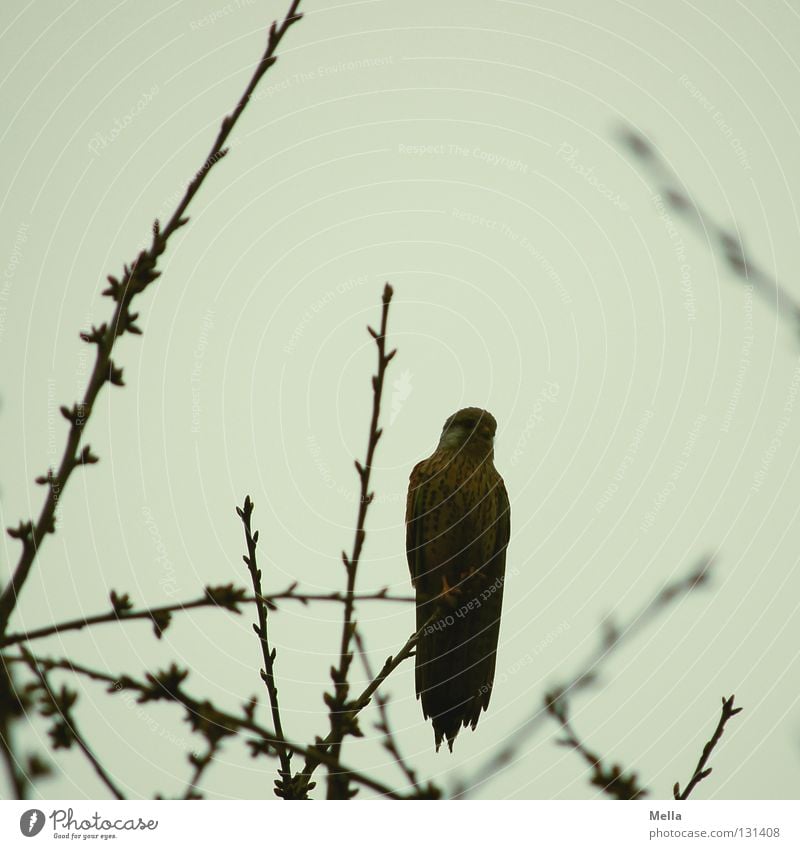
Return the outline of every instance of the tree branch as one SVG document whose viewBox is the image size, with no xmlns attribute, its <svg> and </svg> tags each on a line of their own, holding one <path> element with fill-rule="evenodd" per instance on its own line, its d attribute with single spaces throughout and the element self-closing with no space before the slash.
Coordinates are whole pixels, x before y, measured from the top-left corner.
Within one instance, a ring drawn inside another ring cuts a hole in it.
<svg viewBox="0 0 800 849">
<path fill-rule="evenodd" d="M 741 712 L 743 708 L 734 708 L 734 694 L 727 699 L 722 697 L 722 709 L 719 721 L 712 738 L 706 743 L 693 775 L 685 790 L 681 793 L 678 781 L 674 784 L 673 793 L 675 800 L 687 800 L 694 789 L 699 783 L 710 775 L 712 768 L 706 766 L 711 754 L 721 738 L 727 723 L 732 717 Z"/>
<path fill-rule="evenodd" d="M 631 800 L 640 799 L 647 795 L 647 790 L 638 785 L 636 774 L 631 772 L 627 777 L 623 768 L 615 764 L 609 769 L 604 767 L 601 757 L 588 749 L 577 735 L 569 719 L 568 710 L 568 701 L 562 692 L 545 695 L 545 704 L 547 712 L 559 722 L 565 736 L 556 743 L 574 749 L 587 763 L 592 771 L 591 784 L 612 798 L 619 800 Z"/>
<path fill-rule="evenodd" d="M 412 656 L 419 637 L 437 615 L 435 611 L 416 632 L 411 635 L 398 653 L 388 658 L 379 672 L 357 698 L 348 704 L 348 715 L 344 718 L 349 722 L 355 720 L 357 714 L 369 704 L 372 696 L 395 669 L 405 660 Z M 310 779 L 319 764 L 326 763 L 315 756 L 317 752 L 327 752 L 334 739 L 332 731 L 326 738 L 316 738 L 315 744 L 312 748 L 310 756 L 306 758 L 303 770 L 294 777 L 298 787 L 311 788 Z"/>
<path fill-rule="evenodd" d="M 252 625 L 261 645 L 264 669 L 259 672 L 267 690 L 270 703 L 275 736 L 279 742 L 285 740 L 280 713 L 277 687 L 275 683 L 274 668 L 276 650 L 269 647 L 267 625 L 267 605 L 262 597 L 261 572 L 257 565 L 256 549 L 259 532 L 251 533 L 251 518 L 254 505 L 248 494 L 241 509 L 237 507 L 237 512 L 243 524 L 248 552 L 243 558 L 248 567 L 253 585 L 258 618 L 258 624 Z M 279 775 L 274 792 L 279 798 L 292 799 L 291 753 L 283 744 L 276 747 L 280 764 Z"/>
<path fill-rule="evenodd" d="M 664 196 L 656 195 L 657 204 L 663 202 L 697 230 L 700 235 L 713 240 L 709 246 L 713 250 L 717 250 L 731 270 L 761 293 L 779 314 L 792 323 L 796 335 L 800 329 L 800 302 L 772 275 L 757 264 L 746 251 L 740 233 L 731 231 L 718 222 L 693 199 L 681 180 L 654 146 L 643 135 L 632 129 L 625 129 L 621 135 L 624 144 L 663 186 Z"/>
<path fill-rule="evenodd" d="M 649 625 L 673 602 L 708 582 L 711 568 L 711 559 L 705 556 L 686 576 L 668 584 L 621 628 L 607 623 L 599 647 L 581 671 L 566 682 L 552 691 L 551 698 L 562 695 L 573 695 L 596 684 L 599 670 L 617 648 L 630 641 L 632 637 Z M 460 782 L 454 790 L 453 798 L 468 798 L 477 786 L 494 778 L 515 760 L 525 740 L 534 733 L 548 716 L 547 703 L 536 710 L 508 735 L 507 742 L 498 748 L 473 775 L 469 780 Z"/>
<path fill-rule="evenodd" d="M 297 12 L 301 0 L 294 0 L 280 26 L 275 22 L 271 25 L 266 48 L 249 83 L 232 113 L 223 119 L 216 139 L 202 167 L 187 186 L 186 192 L 163 230 L 157 220 L 154 224 L 150 248 L 141 251 L 131 266 L 125 265 L 120 279 L 108 277 L 109 287 L 102 293 L 113 299 L 116 305 L 111 321 L 81 333 L 81 338 L 88 344 L 96 344 L 96 359 L 83 399 L 71 408 L 62 405 L 61 412 L 70 424 L 65 448 L 58 470 L 48 469 L 46 474 L 36 479 L 38 484 L 48 487 L 48 493 L 36 523 L 30 520 L 20 522 L 19 527 L 9 529 L 9 534 L 21 542 L 22 551 L 11 579 L 0 596 L 0 637 L 6 633 L 9 620 L 41 546 L 47 534 L 55 532 L 55 513 L 58 501 L 76 467 L 98 462 L 88 444 L 78 451 L 86 424 L 92 414 L 97 397 L 105 383 L 120 386 L 124 385 L 121 368 L 117 367 L 111 357 L 116 340 L 125 333 L 142 334 L 135 322 L 139 315 L 130 310 L 133 300 L 161 275 L 156 264 L 166 249 L 169 238 L 189 220 L 185 214 L 191 202 L 215 164 L 225 156 L 228 150 L 224 145 L 261 78 L 277 59 L 275 52 L 287 30 L 301 17 Z"/>
<path fill-rule="evenodd" d="M 8 775 L 9 785 L 15 799 L 26 799 L 27 787 L 27 778 L 20 768 L 11 739 L 11 718 L 4 713 L 0 718 L 0 752 Z"/>
<path fill-rule="evenodd" d="M 356 459 L 355 464 L 360 481 L 360 497 L 353 548 L 350 556 L 342 551 L 342 558 L 346 571 L 347 583 L 339 661 L 338 667 L 331 669 L 331 677 L 334 683 L 334 694 L 325 693 L 325 700 L 330 710 L 330 752 L 334 761 L 338 760 L 343 739 L 347 734 L 361 736 L 355 717 L 347 700 L 349 691 L 348 676 L 352 658 L 350 645 L 355 628 L 354 605 L 356 575 L 366 534 L 365 526 L 368 509 L 375 495 L 369 488 L 375 450 L 382 433 L 379 423 L 381 399 L 385 373 L 389 363 L 396 353 L 396 349 L 386 354 L 385 344 L 389 307 L 393 293 L 391 286 L 387 282 L 383 292 L 380 330 L 376 331 L 368 326 L 368 331 L 376 343 L 378 357 L 377 372 L 372 378 L 373 402 L 366 457 L 363 465 Z M 327 799 L 349 799 L 355 794 L 349 790 L 347 773 L 329 769 Z"/>
<path fill-rule="evenodd" d="M 341 764 L 324 751 L 300 745 L 288 739 L 279 742 L 273 733 L 256 722 L 254 716 L 255 700 L 247 704 L 241 717 L 219 709 L 207 700 L 201 702 L 186 693 L 181 685 L 189 673 L 172 665 L 168 670 L 146 675 L 148 684 L 126 674 L 116 676 L 75 663 L 68 659 L 54 659 L 28 655 L 45 671 L 59 669 L 71 672 L 108 685 L 108 692 L 114 694 L 127 690 L 138 693 L 138 703 L 163 700 L 175 702 L 184 708 L 193 731 L 201 734 L 210 742 L 245 731 L 257 738 L 249 741 L 253 756 L 272 754 L 277 744 L 285 746 L 295 753 L 317 763 L 346 770 L 352 781 L 361 784 L 390 799 L 405 798 L 388 786 L 345 764 Z M 25 656 L 1 655 L 5 663 L 29 663 Z M 312 789 L 313 785 L 303 784 L 306 790 Z"/>
<path fill-rule="evenodd" d="M 100 624 L 140 620 L 150 621 L 153 625 L 157 636 L 161 635 L 169 623 L 172 614 L 200 608 L 221 608 L 240 615 L 239 605 L 255 603 L 255 596 L 247 594 L 244 589 L 229 584 L 222 586 L 206 586 L 204 596 L 188 601 L 136 610 L 132 609 L 128 595 L 112 594 L 112 610 L 106 613 L 83 617 L 24 632 L 15 632 L 0 638 L 0 648 Z M 293 583 L 282 592 L 261 596 L 270 610 L 277 610 L 276 602 L 284 600 L 298 601 L 303 604 L 319 601 L 345 603 L 345 598 L 339 591 L 324 594 L 300 593 L 295 591 L 297 584 Z M 410 596 L 393 596 L 388 594 L 388 587 L 373 593 L 354 594 L 353 599 L 360 602 L 369 601 L 412 603 L 416 600 Z"/>
<path fill-rule="evenodd" d="M 220 747 L 220 740 L 216 739 L 208 742 L 207 749 L 203 755 L 199 756 L 194 753 L 189 753 L 188 759 L 193 768 L 193 773 L 188 783 L 186 791 L 183 798 L 185 800 L 199 800 L 203 798 L 198 789 L 200 780 L 211 764 L 216 754 Z"/>
<path fill-rule="evenodd" d="M 69 748 L 74 741 L 84 754 L 98 776 L 116 799 L 125 800 L 124 795 L 101 764 L 83 736 L 79 731 L 71 709 L 77 698 L 77 694 L 64 687 L 58 694 L 52 689 L 45 670 L 40 665 L 37 660 L 26 648 L 21 646 L 22 657 L 39 680 L 42 695 L 40 710 L 43 716 L 56 718 L 50 732 L 54 748 Z"/>
<path fill-rule="evenodd" d="M 388 710 L 388 697 L 384 697 L 376 692 L 375 699 L 380 718 L 375 728 L 384 735 L 384 747 L 414 789 L 418 798 L 436 799 L 441 798 L 441 791 L 431 782 L 424 788 L 420 786 L 416 772 L 405 759 L 400 750 L 390 725 Z M 360 630 L 356 628 L 354 632 L 354 638 L 368 679 L 373 680 L 375 676 L 372 668 Z"/>
</svg>

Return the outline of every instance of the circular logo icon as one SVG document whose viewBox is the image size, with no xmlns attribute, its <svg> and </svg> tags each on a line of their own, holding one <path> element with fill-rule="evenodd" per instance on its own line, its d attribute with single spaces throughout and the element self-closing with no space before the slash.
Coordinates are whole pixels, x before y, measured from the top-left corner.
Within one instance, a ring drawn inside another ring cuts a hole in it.
<svg viewBox="0 0 800 849">
<path fill-rule="evenodd" d="M 29 809 L 23 813 L 20 819 L 20 830 L 22 834 L 28 837 L 32 837 L 38 835 L 44 827 L 45 821 L 45 815 L 40 809 Z"/>
</svg>

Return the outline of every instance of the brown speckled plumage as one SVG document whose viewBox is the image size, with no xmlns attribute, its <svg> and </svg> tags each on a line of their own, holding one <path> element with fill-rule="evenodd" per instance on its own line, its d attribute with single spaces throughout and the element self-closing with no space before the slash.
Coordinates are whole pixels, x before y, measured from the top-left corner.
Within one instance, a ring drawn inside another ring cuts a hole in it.
<svg viewBox="0 0 800 849">
<path fill-rule="evenodd" d="M 461 727 L 476 727 L 481 712 L 488 707 L 494 675 L 502 602 L 506 554 L 510 530 L 510 507 L 504 484 L 493 463 L 493 440 L 497 424 L 491 414 L 478 408 L 467 408 L 457 412 L 446 421 L 439 444 L 433 455 L 417 464 L 411 473 L 406 514 L 408 563 L 417 598 L 417 629 L 433 617 L 419 638 L 416 653 L 416 691 L 426 717 L 432 720 L 437 751 L 444 738 L 450 749 Z"/>
</svg>

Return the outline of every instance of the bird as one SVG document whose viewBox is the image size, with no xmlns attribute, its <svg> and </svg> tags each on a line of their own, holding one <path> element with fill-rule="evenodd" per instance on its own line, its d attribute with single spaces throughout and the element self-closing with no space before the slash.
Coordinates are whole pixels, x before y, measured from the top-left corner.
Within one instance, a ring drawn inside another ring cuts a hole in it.
<svg viewBox="0 0 800 849">
<path fill-rule="evenodd" d="M 444 738 L 451 753 L 454 740 L 462 727 L 475 729 L 482 711 L 488 708 L 494 679 L 505 576 L 506 553 L 510 535 L 510 505 L 504 482 L 494 465 L 494 438 L 498 427 L 493 414 L 474 406 L 454 412 L 445 422 L 437 448 L 432 455 L 416 464 L 411 472 L 406 505 L 406 553 L 416 600 L 417 642 L 415 664 L 416 697 L 421 703 L 424 718 L 432 721 L 437 753 Z"/>
</svg>

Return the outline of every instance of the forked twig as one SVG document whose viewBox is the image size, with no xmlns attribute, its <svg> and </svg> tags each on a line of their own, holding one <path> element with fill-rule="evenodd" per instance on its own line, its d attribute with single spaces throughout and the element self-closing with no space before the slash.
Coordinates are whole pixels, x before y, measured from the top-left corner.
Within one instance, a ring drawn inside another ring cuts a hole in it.
<svg viewBox="0 0 800 849">
<path fill-rule="evenodd" d="M 727 698 L 722 697 L 722 706 L 721 715 L 717 726 L 710 740 L 706 743 L 693 775 L 684 791 L 680 791 L 679 782 L 674 783 L 673 792 L 675 800 L 687 800 L 694 789 L 699 783 L 710 775 L 712 771 L 712 767 L 705 767 L 714 749 L 722 737 L 726 724 L 732 717 L 741 712 L 744 708 L 734 708 L 734 694 Z"/>
</svg>

